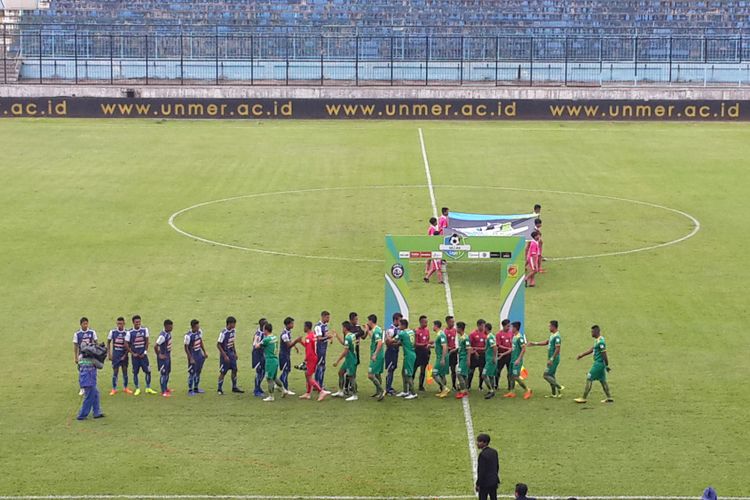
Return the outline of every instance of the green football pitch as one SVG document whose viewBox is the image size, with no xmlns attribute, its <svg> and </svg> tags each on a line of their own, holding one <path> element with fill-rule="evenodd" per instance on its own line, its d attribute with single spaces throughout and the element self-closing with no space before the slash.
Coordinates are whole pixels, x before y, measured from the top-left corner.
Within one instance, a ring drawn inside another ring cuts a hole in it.
<svg viewBox="0 0 750 500">
<path fill-rule="evenodd" d="M 750 138 L 747 126 L 730 124 L 623 124 L 372 122 L 207 122 L 1 120 L 0 316 L 3 325 L 0 365 L 0 495 L 159 495 L 464 496 L 472 494 L 472 468 L 463 403 L 433 398 L 434 385 L 416 401 L 370 400 L 371 386 L 360 373 L 360 401 L 305 402 L 293 397 L 266 404 L 248 394 L 216 396 L 216 338 L 227 314 L 239 317 L 240 386 L 251 391 L 250 346 L 256 320 L 264 315 L 279 327 L 284 316 L 315 321 L 321 309 L 330 309 L 335 326 L 351 311 L 382 314 L 384 234 L 424 234 L 432 208 L 418 131 L 421 126 L 437 203 L 461 212 L 526 213 L 536 201 L 544 206 L 546 272 L 526 295 L 526 327 L 529 340 L 544 340 L 549 319 L 559 319 L 563 340 L 559 379 L 567 388 L 564 400 L 544 399 L 549 389 L 541 378 L 546 349 L 530 348 L 526 362 L 535 396 L 530 401 L 470 397 L 473 431 L 490 433 L 501 457 L 502 493 L 509 495 L 515 482 L 528 482 L 534 495 L 697 495 L 710 484 L 723 496 L 748 496 L 747 465 L 750 461 L 750 344 L 748 337 L 749 228 Z M 175 321 L 175 333 L 184 333 L 191 318 L 201 319 L 210 357 L 203 374 L 204 395 L 188 399 L 184 355 L 176 342 L 172 378 L 175 397 L 109 395 L 110 366 L 99 372 L 105 420 L 78 422 L 74 417 L 80 403 L 71 339 L 83 314 L 103 339 L 118 315 L 141 314 L 154 339 L 165 317 Z M 497 324 L 498 270 L 490 264 L 458 264 L 448 268 L 456 318 L 470 323 L 481 317 Z M 592 344 L 589 328 L 599 323 L 608 343 L 614 405 L 603 406 L 598 385 L 587 405 L 575 405 L 591 361 L 574 358 Z M 448 308 L 444 287 L 419 281 L 421 264 L 412 263 L 412 312 L 442 319 Z M 680 240 L 697 228 L 691 219 L 668 208 L 685 212 L 700 221 L 700 230 L 689 239 L 650 250 L 592 258 L 586 256 L 635 250 Z M 190 206 L 228 198 L 232 200 L 197 207 L 174 217 L 175 226 L 206 241 L 184 236 L 168 224 L 171 215 Z M 302 372 L 293 371 L 290 387 L 299 393 L 304 387 Z M 327 385 L 335 385 L 333 368 L 328 366 Z"/>
</svg>

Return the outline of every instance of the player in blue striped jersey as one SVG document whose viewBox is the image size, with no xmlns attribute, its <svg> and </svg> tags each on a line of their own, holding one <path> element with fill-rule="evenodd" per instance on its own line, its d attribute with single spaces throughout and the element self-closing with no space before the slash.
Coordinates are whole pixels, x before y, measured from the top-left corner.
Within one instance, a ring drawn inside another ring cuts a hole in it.
<svg viewBox="0 0 750 500">
<path fill-rule="evenodd" d="M 140 395 L 141 391 L 139 385 L 139 380 L 138 376 L 141 369 L 145 375 L 146 388 L 145 391 L 148 394 L 158 394 L 150 387 L 151 379 L 151 370 L 148 356 L 149 340 L 149 329 L 141 324 L 141 317 L 137 315 L 132 316 L 133 327 L 126 335 L 126 349 L 131 355 L 134 384 L 136 388 L 134 396 Z"/>
<path fill-rule="evenodd" d="M 171 391 L 168 386 L 169 378 L 171 371 L 171 361 L 172 339 L 173 322 L 167 318 L 163 323 L 164 328 L 158 337 L 154 347 L 154 350 L 157 357 L 157 361 L 160 377 L 161 395 L 164 397 L 171 397 Z"/>
<path fill-rule="evenodd" d="M 89 319 L 83 316 L 79 321 L 80 329 L 74 333 L 73 337 L 74 351 L 74 359 L 77 369 L 79 368 L 80 354 L 80 348 L 86 345 L 97 343 L 96 331 L 89 329 Z M 79 384 L 79 395 L 83 396 L 85 391 Z"/>
<path fill-rule="evenodd" d="M 314 332 L 316 340 L 316 353 L 318 358 L 318 362 L 315 374 L 315 380 L 325 391 L 324 378 L 326 367 L 326 360 L 327 348 L 333 337 L 329 330 L 330 312 L 324 310 L 321 313 L 321 319 L 314 327 Z"/>
<path fill-rule="evenodd" d="M 267 322 L 266 318 L 260 318 L 258 325 L 259 325 L 254 335 L 252 353 L 252 366 L 256 373 L 253 396 L 261 398 L 265 396 L 262 387 L 262 383 L 265 378 L 265 355 L 262 347 L 255 347 L 261 343 L 264 337 L 264 327 Z"/>
<path fill-rule="evenodd" d="M 208 358 L 207 353 L 203 344 L 203 338 L 198 319 L 193 319 L 190 323 L 191 328 L 184 337 L 184 346 L 188 361 L 188 385 L 189 387 L 188 396 L 205 393 L 205 391 L 199 388 L 201 374 L 204 362 Z"/>
<path fill-rule="evenodd" d="M 125 338 L 127 334 L 124 317 L 118 317 L 116 321 L 116 328 L 110 330 L 107 340 L 107 346 L 108 358 L 111 362 L 113 371 L 112 380 L 112 389 L 109 394 L 114 396 L 117 392 L 117 386 L 120 369 L 122 369 L 124 392 L 131 395 L 133 391 L 128 388 L 129 383 L 128 372 L 129 367 L 128 354 L 125 344 Z"/>
<path fill-rule="evenodd" d="M 295 395 L 295 393 L 289 390 L 288 383 L 288 378 L 292 368 L 291 352 L 292 346 L 298 352 L 296 345 L 302 342 L 302 336 L 295 339 L 292 338 L 292 331 L 294 327 L 294 319 L 288 316 L 284 321 L 284 329 L 281 334 L 280 339 L 279 362 L 280 378 L 283 388 L 287 391 L 287 395 Z"/>
<path fill-rule="evenodd" d="M 237 393 L 245 393 L 237 385 L 237 361 L 238 357 L 235 344 L 236 334 L 236 318 L 229 316 L 226 320 L 226 327 L 220 333 L 218 338 L 217 345 L 220 355 L 219 359 L 220 365 L 220 372 L 218 382 L 218 394 L 223 395 L 223 384 L 226 373 L 231 370 L 232 392 Z"/>
</svg>

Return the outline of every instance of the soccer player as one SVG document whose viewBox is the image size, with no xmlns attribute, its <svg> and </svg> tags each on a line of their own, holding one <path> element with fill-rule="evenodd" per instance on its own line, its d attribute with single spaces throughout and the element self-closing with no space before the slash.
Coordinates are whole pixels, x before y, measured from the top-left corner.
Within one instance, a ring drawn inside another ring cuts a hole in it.
<svg viewBox="0 0 750 500">
<path fill-rule="evenodd" d="M 377 325 L 377 316 L 373 314 L 368 316 L 368 321 L 366 328 L 371 336 L 370 357 L 370 361 L 368 371 L 368 378 L 375 384 L 376 391 L 373 395 L 378 401 L 382 401 L 386 394 L 382 384 L 382 374 L 384 367 L 385 350 L 384 346 L 383 331 L 381 327 Z"/>
<path fill-rule="evenodd" d="M 526 341 L 525 336 L 520 333 L 521 323 L 516 321 L 511 323 L 511 327 L 513 334 L 513 338 L 511 358 L 511 389 L 503 396 L 507 398 L 515 398 L 516 394 L 514 391 L 516 383 L 524 389 L 524 399 L 530 399 L 534 392 L 528 387 L 520 377 L 521 371 L 526 350 Z"/>
<path fill-rule="evenodd" d="M 134 385 L 136 389 L 133 395 L 137 397 L 141 393 L 139 385 L 139 380 L 138 375 L 141 370 L 144 372 L 146 385 L 145 393 L 150 394 L 159 394 L 150 387 L 151 379 L 151 373 L 148 355 L 149 339 L 149 331 L 147 327 L 141 325 L 141 316 L 136 314 L 132 318 L 133 328 L 127 333 L 125 338 L 127 351 L 131 354 L 132 361 Z"/>
<path fill-rule="evenodd" d="M 218 380 L 218 387 L 217 391 L 219 395 L 223 395 L 223 385 L 226 373 L 231 370 L 232 393 L 244 393 L 244 391 L 237 386 L 237 374 L 238 370 L 237 363 L 238 357 L 235 346 L 236 330 L 236 318 L 232 316 L 226 317 L 226 326 L 220 333 L 218 338 L 217 345 L 220 355 L 220 372 Z"/>
<path fill-rule="evenodd" d="M 415 376 L 416 378 L 416 370 L 420 368 L 419 381 L 419 391 L 424 392 L 425 390 L 424 384 L 425 380 L 425 377 L 430 360 L 430 333 L 428 325 L 428 321 L 427 316 L 423 315 L 419 317 L 419 326 L 415 331 L 415 351 L 416 355 Z"/>
<path fill-rule="evenodd" d="M 386 377 L 386 394 L 393 396 L 397 393 L 393 390 L 393 380 L 395 371 L 398 366 L 399 344 L 396 342 L 392 342 L 398 334 L 400 321 L 403 317 L 401 313 L 397 312 L 392 315 L 392 324 L 387 330 L 385 340 L 386 345 L 385 360 L 386 368 L 387 372 Z"/>
<path fill-rule="evenodd" d="M 416 399 L 417 395 L 414 391 L 414 379 L 416 358 L 415 345 L 415 332 L 409 328 L 408 320 L 403 318 L 399 320 L 399 330 L 395 339 L 391 342 L 399 343 L 403 349 L 403 364 L 402 368 L 403 390 L 395 396 L 410 400 Z"/>
<path fill-rule="evenodd" d="M 436 360 L 433 369 L 433 378 L 438 384 L 439 390 L 435 397 L 444 398 L 450 394 L 450 390 L 447 386 L 447 382 L 446 377 L 449 371 L 449 361 L 448 354 L 449 350 L 447 337 L 445 333 L 442 329 L 442 322 L 436 319 L 433 323 L 433 330 L 436 334 L 434 345 L 436 356 Z"/>
<path fill-rule="evenodd" d="M 485 396 L 485 399 L 491 399 L 495 397 L 495 387 L 497 375 L 497 366 L 498 350 L 496 342 L 496 338 L 492 333 L 492 325 L 486 322 L 485 328 L 488 333 L 487 336 L 485 350 L 485 362 L 482 374 L 485 384 L 487 385 L 488 391 Z"/>
<path fill-rule="evenodd" d="M 451 386 L 454 391 L 456 391 L 456 367 L 458 359 L 456 340 L 456 334 L 455 321 L 454 317 L 449 315 L 445 317 L 446 327 L 444 330 L 447 340 L 447 346 L 449 354 L 449 366 L 451 374 Z"/>
<path fill-rule="evenodd" d="M 539 239 L 538 241 L 539 245 L 538 266 L 538 272 L 543 273 L 545 272 L 542 266 L 542 262 L 545 260 L 543 256 L 543 250 L 542 227 L 542 221 L 540 218 L 536 218 L 534 222 L 536 231 L 539 235 Z"/>
<path fill-rule="evenodd" d="M 456 324 L 457 336 L 457 348 L 458 366 L 457 373 L 458 391 L 456 395 L 456 399 L 460 399 L 468 396 L 468 384 L 467 380 L 469 372 L 468 364 L 472 351 L 471 343 L 469 337 L 465 331 L 466 325 L 463 321 Z"/>
<path fill-rule="evenodd" d="M 201 374 L 204 363 L 208 356 L 203 343 L 202 331 L 200 328 L 200 323 L 196 318 L 190 321 L 190 329 L 186 334 L 184 338 L 184 347 L 188 360 L 188 387 L 189 385 L 188 397 L 206 392 L 199 388 Z"/>
<path fill-rule="evenodd" d="M 504 368 L 506 369 L 507 385 L 508 392 L 511 388 L 511 368 L 510 364 L 512 349 L 513 334 L 511 330 L 511 325 L 509 319 L 504 319 L 502 322 L 502 328 L 496 335 L 496 342 L 498 349 L 498 376 L 496 380 L 496 389 L 499 385 L 499 379 Z"/>
<path fill-rule="evenodd" d="M 482 390 L 483 381 L 482 376 L 485 360 L 485 348 L 487 339 L 487 335 L 485 329 L 486 321 L 480 318 L 476 323 L 477 327 L 469 336 L 472 348 L 472 355 L 470 359 L 468 382 L 468 389 L 471 389 L 473 379 L 475 370 L 479 369 L 480 377 L 479 386 L 479 390 Z"/>
<path fill-rule="evenodd" d="M 539 204 L 535 204 L 533 208 L 533 214 L 537 216 L 538 218 L 541 214 L 542 206 Z"/>
<path fill-rule="evenodd" d="M 80 329 L 74 333 L 73 337 L 74 351 L 74 361 L 79 372 L 79 383 L 81 379 L 79 362 L 80 360 L 80 348 L 86 345 L 97 343 L 96 331 L 89 329 L 89 319 L 83 316 L 79 321 Z M 84 386 L 79 385 L 79 395 L 84 397 L 85 391 Z"/>
<path fill-rule="evenodd" d="M 262 382 L 265 378 L 265 358 L 263 349 L 260 347 L 255 347 L 263 340 L 264 334 L 264 326 L 268 321 L 264 318 L 260 318 L 258 325 L 259 325 L 254 335 L 252 353 L 252 360 L 253 368 L 256 372 L 254 388 L 254 397 L 264 397 L 265 395 L 262 389 Z"/>
<path fill-rule="evenodd" d="M 118 317 L 116 321 L 116 328 L 109 331 L 107 343 L 108 358 L 111 362 L 113 371 L 112 382 L 112 388 L 110 392 L 110 396 L 117 394 L 117 386 L 120 369 L 122 369 L 123 381 L 123 392 L 131 395 L 133 391 L 128 387 L 129 383 L 128 372 L 129 365 L 128 360 L 128 354 L 125 345 L 125 339 L 127 332 L 125 328 L 125 321 L 124 317 Z"/>
<path fill-rule="evenodd" d="M 306 321 L 303 327 L 305 335 L 303 338 L 303 342 L 305 349 L 305 364 L 307 385 L 306 392 L 298 397 L 301 399 L 311 399 L 311 395 L 313 388 L 319 392 L 318 402 L 323 400 L 331 393 L 323 389 L 316 379 L 316 374 L 318 366 L 317 347 L 317 332 L 313 330 L 313 325 L 311 321 Z"/>
<path fill-rule="evenodd" d="M 532 240 L 528 242 L 526 253 L 526 287 L 535 287 L 535 275 L 537 274 L 538 270 L 540 255 L 539 239 L 540 235 L 536 230 L 531 233 Z"/>
<path fill-rule="evenodd" d="M 432 275 L 437 272 L 438 278 L 438 283 L 443 284 L 442 259 L 428 259 L 426 263 L 424 279 L 425 283 L 428 283 Z M 428 236 L 442 235 L 442 230 L 439 229 L 437 219 L 433 217 L 429 219 L 430 226 L 428 230 Z"/>
<path fill-rule="evenodd" d="M 593 353 L 593 364 L 587 376 L 587 380 L 583 396 L 574 400 L 577 403 L 583 404 L 587 402 L 587 398 L 591 390 L 593 381 L 598 380 L 601 384 L 606 396 L 602 403 L 614 403 L 607 381 L 607 374 L 610 370 L 608 357 L 605 340 L 601 333 L 599 325 L 594 325 L 591 329 L 591 336 L 595 339 L 593 347 L 582 353 L 577 356 L 578 360 Z"/>
<path fill-rule="evenodd" d="M 357 365 L 357 360 L 355 348 L 356 342 L 356 335 L 353 331 L 353 326 L 350 322 L 346 321 L 342 323 L 342 329 L 345 335 L 343 341 L 344 349 L 334 365 L 336 368 L 342 359 L 344 362 L 339 372 L 339 391 L 333 394 L 334 397 L 343 397 L 347 394 L 346 401 L 358 401 L 356 377 Z"/>
<path fill-rule="evenodd" d="M 269 395 L 262 400 L 265 402 L 274 402 L 274 392 L 277 385 L 280 389 L 283 397 L 289 394 L 281 382 L 278 377 L 279 360 L 278 355 L 278 339 L 273 333 L 273 327 L 271 323 L 265 322 L 263 326 L 263 337 L 259 342 L 256 338 L 255 344 L 255 348 L 262 348 L 264 352 L 265 364 L 265 375 L 268 382 Z"/>
<path fill-rule="evenodd" d="M 164 328 L 159 335 L 154 346 L 154 351 L 157 358 L 157 362 L 160 378 L 161 395 L 164 397 L 171 397 L 171 389 L 169 389 L 168 384 L 171 371 L 171 361 L 172 339 L 173 322 L 167 318 L 163 323 Z"/>
<path fill-rule="evenodd" d="M 442 207 L 441 211 L 441 215 L 438 221 L 438 234 L 443 235 L 445 230 L 448 226 L 449 222 L 449 207 Z"/>
<path fill-rule="evenodd" d="M 294 327 L 294 319 L 287 316 L 284 320 L 284 329 L 281 334 L 280 340 L 279 367 L 281 372 L 280 377 L 283 387 L 288 395 L 294 395 L 296 394 L 288 389 L 288 378 L 292 368 L 291 351 L 293 346 L 298 353 L 296 345 L 302 341 L 301 337 L 292 340 L 292 331 Z"/>
<path fill-rule="evenodd" d="M 316 341 L 317 366 L 315 370 L 315 380 L 321 388 L 325 387 L 324 382 L 324 378 L 326 367 L 326 360 L 327 348 L 333 337 L 329 332 L 330 312 L 324 310 L 321 313 L 319 322 L 315 325 L 314 330 Z"/>
<path fill-rule="evenodd" d="M 565 388 L 556 381 L 556 371 L 560 362 L 561 336 L 558 329 L 558 321 L 553 320 L 549 322 L 549 328 L 550 336 L 548 340 L 537 342 L 530 342 L 529 346 L 548 346 L 547 362 L 543 377 L 551 386 L 552 394 L 544 397 L 547 398 L 562 398 L 561 391 Z"/>
</svg>

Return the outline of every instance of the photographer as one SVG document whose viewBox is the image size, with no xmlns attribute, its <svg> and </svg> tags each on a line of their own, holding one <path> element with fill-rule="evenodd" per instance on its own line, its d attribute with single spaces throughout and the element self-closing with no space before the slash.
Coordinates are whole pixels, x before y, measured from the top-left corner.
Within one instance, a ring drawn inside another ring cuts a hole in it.
<svg viewBox="0 0 750 500">
<path fill-rule="evenodd" d="M 85 420 L 92 411 L 95 419 L 104 417 L 100 407 L 100 397 L 97 385 L 97 370 L 103 368 L 103 363 L 107 355 L 107 350 L 104 344 L 88 344 L 80 348 L 79 361 L 78 360 L 79 372 L 79 385 L 84 390 L 84 395 L 82 405 L 76 420 Z"/>
</svg>

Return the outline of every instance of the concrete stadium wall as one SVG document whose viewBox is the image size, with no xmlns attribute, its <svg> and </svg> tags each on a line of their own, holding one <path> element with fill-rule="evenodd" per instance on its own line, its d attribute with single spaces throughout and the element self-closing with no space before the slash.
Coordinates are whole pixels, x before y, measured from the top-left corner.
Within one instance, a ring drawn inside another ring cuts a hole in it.
<svg viewBox="0 0 750 500">
<path fill-rule="evenodd" d="M 157 85 L 142 86 L 134 85 L 54 85 L 10 84 L 0 86 L 0 97 L 34 98 L 51 97 L 87 97 L 116 98 L 125 97 L 128 90 L 135 91 L 135 97 L 143 98 L 284 99 L 480 99 L 559 100 L 704 100 L 743 101 L 750 100 L 750 88 L 728 87 L 521 87 L 447 87 L 439 86 L 419 87 L 397 86 L 391 87 L 315 86 L 191 86 Z"/>
</svg>

